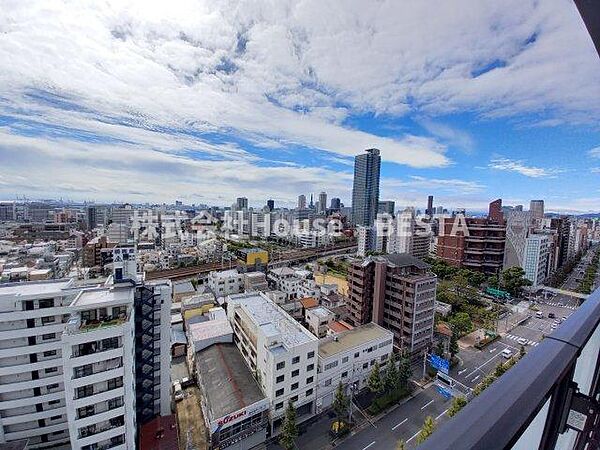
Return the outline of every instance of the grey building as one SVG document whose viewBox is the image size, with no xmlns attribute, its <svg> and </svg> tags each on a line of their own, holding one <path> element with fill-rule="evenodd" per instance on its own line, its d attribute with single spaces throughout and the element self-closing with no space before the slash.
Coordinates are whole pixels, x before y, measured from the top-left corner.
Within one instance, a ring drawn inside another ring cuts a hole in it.
<svg viewBox="0 0 600 450">
<path fill-rule="evenodd" d="M 379 194 L 380 168 L 381 163 L 380 150 L 374 149 L 367 149 L 365 154 L 355 156 L 353 191 L 352 194 L 352 219 L 355 225 L 366 226 L 372 226 L 378 210 Z"/>
<path fill-rule="evenodd" d="M 327 209 L 327 193 L 322 191 L 319 195 L 319 202 L 318 213 L 321 214 L 325 214 Z"/>
<path fill-rule="evenodd" d="M 237 197 L 236 204 L 237 210 L 241 210 L 248 209 L 248 199 L 245 197 L 239 197 L 238 199 Z"/>
<path fill-rule="evenodd" d="M 385 213 L 389 214 L 394 215 L 395 211 L 395 202 L 393 201 L 379 201 L 378 204 L 378 213 Z"/>
</svg>

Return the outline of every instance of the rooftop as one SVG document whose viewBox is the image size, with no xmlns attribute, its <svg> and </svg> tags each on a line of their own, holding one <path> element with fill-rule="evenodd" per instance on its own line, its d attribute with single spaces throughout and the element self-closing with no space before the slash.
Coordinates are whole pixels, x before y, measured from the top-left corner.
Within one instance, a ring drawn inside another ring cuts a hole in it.
<svg viewBox="0 0 600 450">
<path fill-rule="evenodd" d="M 313 308 L 309 310 L 310 314 L 314 314 L 320 318 L 326 318 L 330 317 L 334 315 L 334 313 L 328 309 L 324 307 L 318 306 L 320 307 Z"/>
<path fill-rule="evenodd" d="M 229 305 L 238 305 L 243 308 L 248 315 L 262 331 L 267 336 L 279 336 L 284 346 L 289 349 L 317 339 L 305 329 L 295 320 L 273 302 L 265 295 L 261 293 L 248 293 L 229 296 L 227 300 Z"/>
<path fill-rule="evenodd" d="M 82 310 L 90 308 L 132 304 L 133 300 L 134 289 L 129 285 L 122 285 L 124 286 L 105 288 L 107 287 L 85 290 L 81 291 L 70 306 L 77 310 Z"/>
<path fill-rule="evenodd" d="M 263 394 L 237 348 L 234 344 L 216 344 L 196 353 L 196 365 L 200 380 L 201 388 L 208 410 L 210 422 L 237 411 L 264 399 Z"/>
<path fill-rule="evenodd" d="M 347 351 L 359 345 L 365 344 L 373 340 L 387 337 L 393 340 L 393 333 L 372 322 L 367 324 L 342 332 L 333 337 L 324 338 L 319 341 L 319 356 L 323 358 L 327 358 Z"/>
<path fill-rule="evenodd" d="M 210 276 L 214 278 L 223 278 L 234 277 L 240 275 L 237 269 L 230 269 L 230 270 L 210 272 Z"/>
<path fill-rule="evenodd" d="M 188 331 L 192 345 L 196 348 L 196 343 L 200 343 L 203 341 L 209 341 L 214 342 L 214 339 L 233 334 L 233 331 L 229 322 L 227 319 L 220 319 L 216 320 L 209 320 L 201 322 L 196 322 L 188 324 Z"/>
<path fill-rule="evenodd" d="M 34 282 L 24 282 L 0 284 L 0 297 L 7 296 L 16 296 L 21 297 L 40 296 L 61 295 L 63 290 L 72 287 L 73 281 L 62 279 L 60 280 L 53 280 Z"/>
<path fill-rule="evenodd" d="M 415 257 L 406 253 L 401 254 L 391 254 L 382 256 L 374 257 L 387 260 L 390 263 L 394 265 L 399 267 L 414 266 L 420 269 L 429 269 L 430 265 Z"/>
<path fill-rule="evenodd" d="M 315 308 L 315 307 L 319 306 L 319 303 L 317 299 L 313 297 L 308 297 L 301 299 L 300 302 L 305 309 Z"/>
<path fill-rule="evenodd" d="M 146 450 L 178 450 L 178 439 L 175 415 L 174 414 L 169 416 L 160 416 L 147 423 L 141 427 L 140 438 L 140 447 Z"/>
</svg>

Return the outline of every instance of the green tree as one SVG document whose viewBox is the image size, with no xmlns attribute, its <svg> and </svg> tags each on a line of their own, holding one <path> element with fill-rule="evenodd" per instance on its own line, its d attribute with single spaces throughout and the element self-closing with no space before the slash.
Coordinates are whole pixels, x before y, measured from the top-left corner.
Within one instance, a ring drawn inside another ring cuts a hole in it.
<svg viewBox="0 0 600 450">
<path fill-rule="evenodd" d="M 381 379 L 380 366 L 376 361 L 372 368 L 368 378 L 367 383 L 368 388 L 372 393 L 377 394 L 381 393 L 383 389 L 383 383 Z"/>
<path fill-rule="evenodd" d="M 444 346 L 442 340 L 439 340 L 436 346 L 436 350 L 435 351 L 436 355 L 443 357 L 444 353 Z"/>
<path fill-rule="evenodd" d="M 494 375 L 497 377 L 499 377 L 505 373 L 507 369 L 504 364 L 503 362 L 499 362 L 494 371 Z"/>
<path fill-rule="evenodd" d="M 339 420 L 347 417 L 350 405 L 350 399 L 346 396 L 344 386 L 340 380 L 334 396 L 333 405 L 333 409 L 338 419 Z"/>
<path fill-rule="evenodd" d="M 473 330 L 473 324 L 470 317 L 468 313 L 460 312 L 450 317 L 448 321 L 452 328 L 454 332 L 461 336 L 470 332 Z"/>
<path fill-rule="evenodd" d="M 419 433 L 416 439 L 417 444 L 420 444 L 424 442 L 432 435 L 435 430 L 436 426 L 435 422 L 432 416 L 427 416 Z"/>
<path fill-rule="evenodd" d="M 521 358 L 525 356 L 526 355 L 526 351 L 524 346 L 521 345 L 520 347 L 519 354 L 519 358 Z"/>
<path fill-rule="evenodd" d="M 400 440 L 397 442 L 396 449 L 397 450 L 405 450 L 407 449 L 406 444 L 404 440 Z"/>
<path fill-rule="evenodd" d="M 387 364 L 384 378 L 383 382 L 384 386 L 386 392 L 393 392 L 397 390 L 400 386 L 400 378 L 398 369 L 397 364 L 397 359 L 395 354 L 392 355 Z"/>
<path fill-rule="evenodd" d="M 399 376 L 399 384 L 401 388 L 406 390 L 408 386 L 408 382 L 412 374 L 412 369 L 409 357 L 404 357 L 400 359 L 398 378 Z"/>
<path fill-rule="evenodd" d="M 525 272 L 522 268 L 518 266 L 514 266 L 507 269 L 502 272 L 501 286 L 507 291 L 514 297 L 519 297 L 522 291 L 523 287 L 530 286 L 532 282 L 525 278 Z"/>
<path fill-rule="evenodd" d="M 286 450 L 293 450 L 295 446 L 295 441 L 298 436 L 298 428 L 296 422 L 296 412 L 292 401 L 290 400 L 286 409 L 284 418 L 279 439 L 279 444 Z"/>
<path fill-rule="evenodd" d="M 450 340 L 449 347 L 449 351 L 452 359 L 453 358 L 459 353 L 459 351 L 457 332 L 456 334 L 453 330 Z"/>
<path fill-rule="evenodd" d="M 465 397 L 461 396 L 458 396 L 454 398 L 451 406 L 448 410 L 447 415 L 450 417 L 452 417 L 458 413 L 467 403 L 467 401 Z"/>
</svg>

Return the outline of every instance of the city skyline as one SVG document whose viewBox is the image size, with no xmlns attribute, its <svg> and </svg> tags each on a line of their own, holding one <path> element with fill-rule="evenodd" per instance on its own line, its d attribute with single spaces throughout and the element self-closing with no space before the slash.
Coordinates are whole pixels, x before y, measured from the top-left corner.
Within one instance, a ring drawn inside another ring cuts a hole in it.
<svg viewBox="0 0 600 450">
<path fill-rule="evenodd" d="M 463 7 L 441 6 L 434 18 L 428 8 L 383 2 L 376 7 L 339 8 L 308 2 L 268 7 L 258 4 L 240 6 L 233 12 L 220 6 L 197 4 L 150 6 L 141 3 L 68 7 L 57 3 L 40 8 L 16 3 L 0 23 L 0 87 L 0 161 L 0 198 L 10 200 L 18 196 L 160 203 L 175 201 L 228 205 L 242 194 L 254 205 L 272 198 L 276 205 L 293 206 L 299 194 L 324 191 L 351 206 L 353 157 L 374 146 L 382 150 L 380 199 L 424 207 L 429 194 L 434 194 L 436 205 L 485 211 L 489 202 L 501 196 L 505 205 L 528 204 L 531 199 L 544 198 L 548 212 L 598 212 L 600 194 L 599 61 L 574 5 L 567 2 L 466 3 Z"/>
</svg>

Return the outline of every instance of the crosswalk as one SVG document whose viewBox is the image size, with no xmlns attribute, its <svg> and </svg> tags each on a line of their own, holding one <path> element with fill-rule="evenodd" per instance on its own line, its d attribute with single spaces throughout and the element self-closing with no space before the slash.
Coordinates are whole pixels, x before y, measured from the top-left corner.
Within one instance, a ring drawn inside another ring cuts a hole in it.
<svg viewBox="0 0 600 450">
<path fill-rule="evenodd" d="M 511 340 L 517 341 L 523 337 L 521 337 L 516 335 L 508 334 L 505 337 Z M 537 346 L 539 343 L 535 341 L 529 340 L 527 340 L 527 344 L 531 346 Z"/>
<path fill-rule="evenodd" d="M 567 305 L 557 302 L 542 302 L 543 304 L 551 306 L 564 308 L 568 309 L 575 310 L 579 307 L 571 305 Z"/>
</svg>

